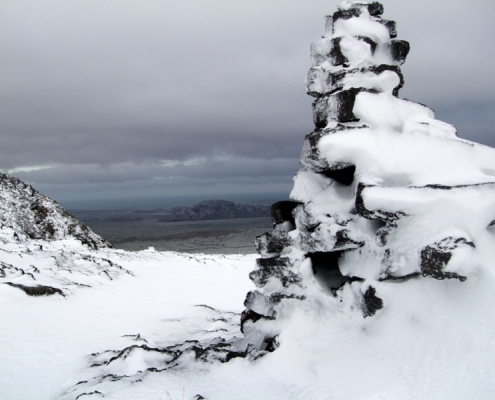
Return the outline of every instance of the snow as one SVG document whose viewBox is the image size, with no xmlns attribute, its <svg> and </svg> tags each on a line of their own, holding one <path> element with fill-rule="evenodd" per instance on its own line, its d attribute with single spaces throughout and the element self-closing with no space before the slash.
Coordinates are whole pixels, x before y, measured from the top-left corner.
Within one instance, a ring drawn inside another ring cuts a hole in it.
<svg viewBox="0 0 495 400">
<path fill-rule="evenodd" d="M 97 275 L 88 275 L 86 284 L 93 280 L 93 287 L 79 287 L 66 296 L 31 297 L 16 288 L 0 284 L 0 311 L 2 318 L 0 329 L 0 397 L 7 399 L 75 399 L 79 394 L 99 391 L 108 399 L 169 399 L 191 399 L 198 393 L 208 399 L 249 399 L 258 398 L 281 399 L 330 398 L 343 399 L 490 399 L 495 393 L 495 320 L 493 316 L 495 279 L 491 263 L 484 260 L 477 272 L 466 281 L 425 279 L 402 282 L 372 282 L 388 306 L 372 318 L 363 318 L 352 290 L 363 290 L 349 285 L 341 301 L 327 293 L 310 272 L 306 292 L 311 298 L 311 302 L 303 302 L 293 309 L 279 338 L 280 348 L 255 361 L 234 359 L 227 363 L 188 363 L 187 368 L 144 374 L 137 372 L 161 364 L 168 355 L 137 352 L 104 368 L 90 368 L 91 354 L 108 350 L 120 350 L 132 343 L 162 346 L 224 334 L 239 334 L 237 322 L 241 311 L 245 293 L 253 288 L 247 276 L 254 264 L 255 255 L 191 255 L 150 250 L 134 253 L 110 249 L 90 250 L 79 244 L 78 253 L 108 259 L 133 273 L 123 273 L 113 280 L 103 280 Z M 55 249 L 64 249 L 67 243 L 54 241 L 44 250 L 31 250 L 40 267 Z M 236 322 L 229 333 L 207 333 L 228 325 L 219 319 L 221 315 Z M 110 373 L 130 376 L 120 380 L 91 380 L 96 376 Z M 1 252 L 2 261 L 13 261 L 14 253 Z M 482 239 L 493 245 L 495 233 Z M 199 305 L 214 307 L 216 311 Z"/>
<path fill-rule="evenodd" d="M 412 118 L 416 121 L 421 121 L 433 119 L 434 117 L 433 111 L 427 107 L 416 103 L 397 98 L 389 94 L 378 94 L 363 92 L 357 95 L 353 111 L 354 115 L 363 123 L 373 128 L 377 128 L 386 129 L 392 131 L 402 132 L 405 123 Z"/>
<path fill-rule="evenodd" d="M 406 131 L 399 134 L 395 131 L 365 128 L 338 132 L 327 135 L 320 140 L 318 147 L 322 159 L 330 163 L 346 163 L 355 165 L 361 181 L 369 183 L 375 183 L 379 181 L 393 184 L 399 175 L 401 180 L 406 179 L 410 185 L 442 184 L 447 185 L 482 183 L 493 181 L 493 175 L 490 171 L 495 170 L 495 151 L 491 148 L 464 140 L 451 138 L 439 131 L 432 124 L 427 126 L 422 124 L 423 130 L 416 130 Z M 303 153 L 302 164 L 311 164 L 312 160 L 307 160 Z M 425 132 L 426 129 L 438 132 L 435 136 Z M 297 198 L 305 194 L 294 193 Z"/>
<path fill-rule="evenodd" d="M 337 399 L 342 400 L 495 399 L 495 263 L 495 150 L 457 138 L 455 127 L 437 120 L 429 107 L 397 97 L 403 78 L 397 66 L 403 62 L 409 47 L 393 46 L 394 27 L 379 17 L 382 8 L 375 3 L 343 2 L 335 19 L 327 18 L 323 39 L 311 46 L 313 65 L 307 78 L 308 92 L 319 99 L 314 104 L 316 131 L 306 137 L 301 158 L 303 168 L 295 175 L 292 202 L 280 202 L 274 231 L 258 241 L 261 258 L 251 255 L 195 255 L 149 250 L 134 253 L 114 249 L 52 201 L 16 179 L 1 174 L 0 218 L 0 399 L 224 399 Z"/>
<path fill-rule="evenodd" d="M 0 398 L 11 399 L 47 399 L 60 396 L 64 390 L 72 387 L 86 375 L 92 376 L 85 361 L 91 353 L 112 349 L 131 340 L 121 336 L 139 334 L 149 342 L 154 341 L 162 343 L 172 336 L 177 342 L 190 339 L 213 324 L 204 321 L 211 316 L 195 305 L 206 304 L 217 309 L 241 313 L 245 294 L 253 286 L 246 277 L 254 262 L 254 256 L 192 255 L 146 251 L 135 253 L 113 250 L 91 251 L 80 244 L 77 254 L 105 258 L 128 269 L 133 275 L 125 273 L 113 280 L 102 279 L 97 275 L 88 273 L 86 284 L 92 283 L 92 287 L 79 287 L 65 297 L 57 295 L 38 297 L 29 297 L 19 289 L 4 285 L 0 285 L 2 323 L 0 327 L 0 352 L 2 359 L 0 366 Z M 33 260 L 44 276 L 51 266 L 43 267 L 52 254 L 46 251 L 33 251 Z M 119 373 L 132 373 L 143 368 L 136 359 L 117 368 Z M 1 252 L 3 262 L 17 262 L 17 254 Z M 65 249 L 65 243 L 51 242 L 52 250 Z M 59 283 L 49 275 L 44 278 L 53 285 Z M 108 373 L 118 372 L 109 368 Z M 146 358 L 141 363 L 150 362 Z M 159 360 L 150 360 L 156 364 Z"/>
<path fill-rule="evenodd" d="M 343 19 L 339 19 L 333 23 L 334 36 L 338 37 L 347 36 L 368 36 L 376 42 L 386 42 L 390 40 L 389 31 L 386 27 L 373 19 L 370 19 L 367 11 L 363 8 L 362 14 L 357 18 Z"/>
<path fill-rule="evenodd" d="M 378 75 L 370 72 L 362 73 L 360 72 L 347 74 L 343 81 L 343 89 L 346 90 L 353 88 L 362 88 L 380 91 L 391 94 L 393 90 L 400 85 L 400 79 L 398 75 L 391 71 L 384 71 Z"/>
</svg>

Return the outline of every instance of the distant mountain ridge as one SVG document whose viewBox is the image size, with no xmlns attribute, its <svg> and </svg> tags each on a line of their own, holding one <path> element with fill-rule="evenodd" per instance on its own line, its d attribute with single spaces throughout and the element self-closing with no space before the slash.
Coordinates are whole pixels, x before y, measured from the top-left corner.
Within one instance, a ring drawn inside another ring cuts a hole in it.
<svg viewBox="0 0 495 400">
<path fill-rule="evenodd" d="M 64 209 L 55 201 L 41 194 L 29 185 L 14 177 L 0 173 L 0 229 L 11 229 L 14 236 L 19 239 L 25 237 L 30 239 L 57 240 L 74 238 L 93 249 L 112 247 L 110 243 L 95 233 L 89 228 Z"/>
<path fill-rule="evenodd" d="M 163 222 L 186 221 L 196 221 L 211 220 L 228 219 L 245 218 L 270 217 L 270 205 L 250 205 L 240 204 L 224 200 L 206 200 L 192 206 L 180 207 L 174 208 L 169 216 L 160 218 L 159 221 Z"/>
</svg>

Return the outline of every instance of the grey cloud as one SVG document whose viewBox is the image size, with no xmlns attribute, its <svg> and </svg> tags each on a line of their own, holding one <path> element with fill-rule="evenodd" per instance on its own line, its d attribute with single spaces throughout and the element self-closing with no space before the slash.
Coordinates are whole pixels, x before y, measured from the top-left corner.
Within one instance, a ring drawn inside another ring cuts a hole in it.
<svg viewBox="0 0 495 400">
<path fill-rule="evenodd" d="M 147 163 L 118 163 L 109 165 L 87 164 L 75 164 L 67 166 L 59 166 L 31 171 L 20 171 L 15 175 L 28 182 L 36 182 L 44 184 L 64 184 L 109 183 L 113 182 L 118 183 L 140 180 L 175 179 L 185 178 L 212 179 L 229 183 L 235 183 L 242 179 L 254 179 L 263 180 L 284 179 L 288 181 L 297 167 L 297 162 L 292 158 L 261 159 L 239 158 L 220 158 L 212 159 L 196 160 L 189 164 L 180 163 L 173 165 L 163 165 Z"/>
<path fill-rule="evenodd" d="M 72 2 L 57 0 L 31 2 L 20 0 L 0 4 L 0 22 L 6 34 L 0 45 L 0 169 L 39 165 L 59 166 L 22 175 L 35 184 L 49 185 L 53 193 L 97 190 L 89 183 L 127 185 L 128 194 L 142 181 L 148 181 L 154 176 L 166 176 L 166 168 L 157 167 L 164 160 L 186 161 L 198 158 L 205 160 L 199 169 L 178 164 L 168 176 L 177 176 L 186 192 L 207 180 L 259 179 L 260 185 L 270 169 L 285 177 L 295 172 L 304 136 L 312 130 L 311 98 L 305 95 L 304 77 L 309 66 L 309 43 L 318 39 L 323 27 L 323 16 L 334 11 L 339 1 L 317 0 L 309 2 L 273 0 L 230 1 L 212 0 L 164 1 L 148 0 L 137 2 L 120 0 Z M 399 38 L 411 42 L 411 52 L 403 68 L 406 84 L 400 95 L 436 108 L 438 118 L 457 125 L 461 137 L 495 145 L 492 126 L 495 103 L 495 81 L 491 80 L 494 55 L 495 26 L 490 19 L 495 10 L 495 2 L 485 0 L 455 2 L 399 0 L 385 3 L 385 18 L 397 20 Z M 238 159 L 236 164 L 221 165 L 218 159 Z M 176 185 L 168 177 L 165 184 Z M 80 182 L 91 185 L 83 189 Z"/>
<path fill-rule="evenodd" d="M 181 205 L 184 201 L 192 203 L 207 198 L 229 198 L 235 200 L 263 198 L 270 198 L 274 201 L 287 198 L 291 188 L 292 180 L 268 178 L 262 176 L 261 178 L 239 178 L 219 181 L 214 179 L 179 178 L 150 179 L 122 182 L 100 183 L 94 182 L 75 185 L 71 184 L 38 184 L 37 189 L 42 193 L 48 195 L 60 202 L 63 206 L 80 208 L 91 207 L 141 207 L 144 203 L 153 206 L 174 206 Z"/>
<path fill-rule="evenodd" d="M 466 101 L 462 100 L 458 100 L 457 104 L 446 107 L 441 107 L 436 110 L 436 114 L 437 118 L 448 122 L 456 126 L 459 136 L 466 139 L 495 147 L 495 102 Z"/>
</svg>

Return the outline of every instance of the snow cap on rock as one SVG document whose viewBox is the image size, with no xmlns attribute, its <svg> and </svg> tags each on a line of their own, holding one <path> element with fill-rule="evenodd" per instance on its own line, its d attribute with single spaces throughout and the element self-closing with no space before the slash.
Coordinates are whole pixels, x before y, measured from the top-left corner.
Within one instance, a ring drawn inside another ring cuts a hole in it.
<svg viewBox="0 0 495 400">
<path fill-rule="evenodd" d="M 17 240 L 28 239 L 56 240 L 67 239 L 75 239 L 93 249 L 112 247 L 109 243 L 65 210 L 55 201 L 41 194 L 32 187 L 14 177 L 0 173 L 0 229 L 11 229 Z"/>
<path fill-rule="evenodd" d="M 452 125 L 436 120 L 433 110 L 421 104 L 398 97 L 405 80 L 400 69 L 409 51 L 409 42 L 398 40 L 395 22 L 381 18 L 383 6 L 378 2 L 344 1 L 334 14 L 326 17 L 323 37 L 310 46 L 312 65 L 306 79 L 307 93 L 315 98 L 313 105 L 315 130 L 305 137 L 301 159 L 302 168 L 296 173 L 290 201 L 276 203 L 272 209 L 275 230 L 257 238 L 257 247 L 261 257 L 250 276 L 258 289 L 248 294 L 241 323 L 247 339 L 260 350 L 274 350 L 278 335 L 289 322 L 292 314 L 298 310 L 308 310 L 316 304 L 326 304 L 331 312 L 358 310 L 364 318 L 371 317 L 387 306 L 384 297 L 392 298 L 401 285 L 387 286 L 389 281 L 397 281 L 406 286 L 411 279 L 455 280 L 462 283 L 479 273 L 481 255 L 493 254 L 490 238 L 495 224 L 495 149 L 460 139 Z"/>
</svg>

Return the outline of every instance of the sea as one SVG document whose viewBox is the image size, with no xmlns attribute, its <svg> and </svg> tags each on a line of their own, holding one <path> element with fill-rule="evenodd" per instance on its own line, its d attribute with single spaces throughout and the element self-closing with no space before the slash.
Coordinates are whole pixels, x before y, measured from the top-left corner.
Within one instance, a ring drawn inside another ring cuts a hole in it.
<svg viewBox="0 0 495 400">
<path fill-rule="evenodd" d="M 223 254 L 249 254 L 256 253 L 255 244 L 255 237 L 269 231 L 273 228 L 271 218 L 245 218 L 203 221 L 163 222 L 158 220 L 167 215 L 170 210 L 157 208 L 155 209 L 139 209 L 93 210 L 73 209 L 69 211 L 76 217 L 98 234 L 107 240 L 116 248 L 131 251 L 139 251 L 152 247 L 158 251 L 174 251 L 188 253 Z"/>
</svg>

